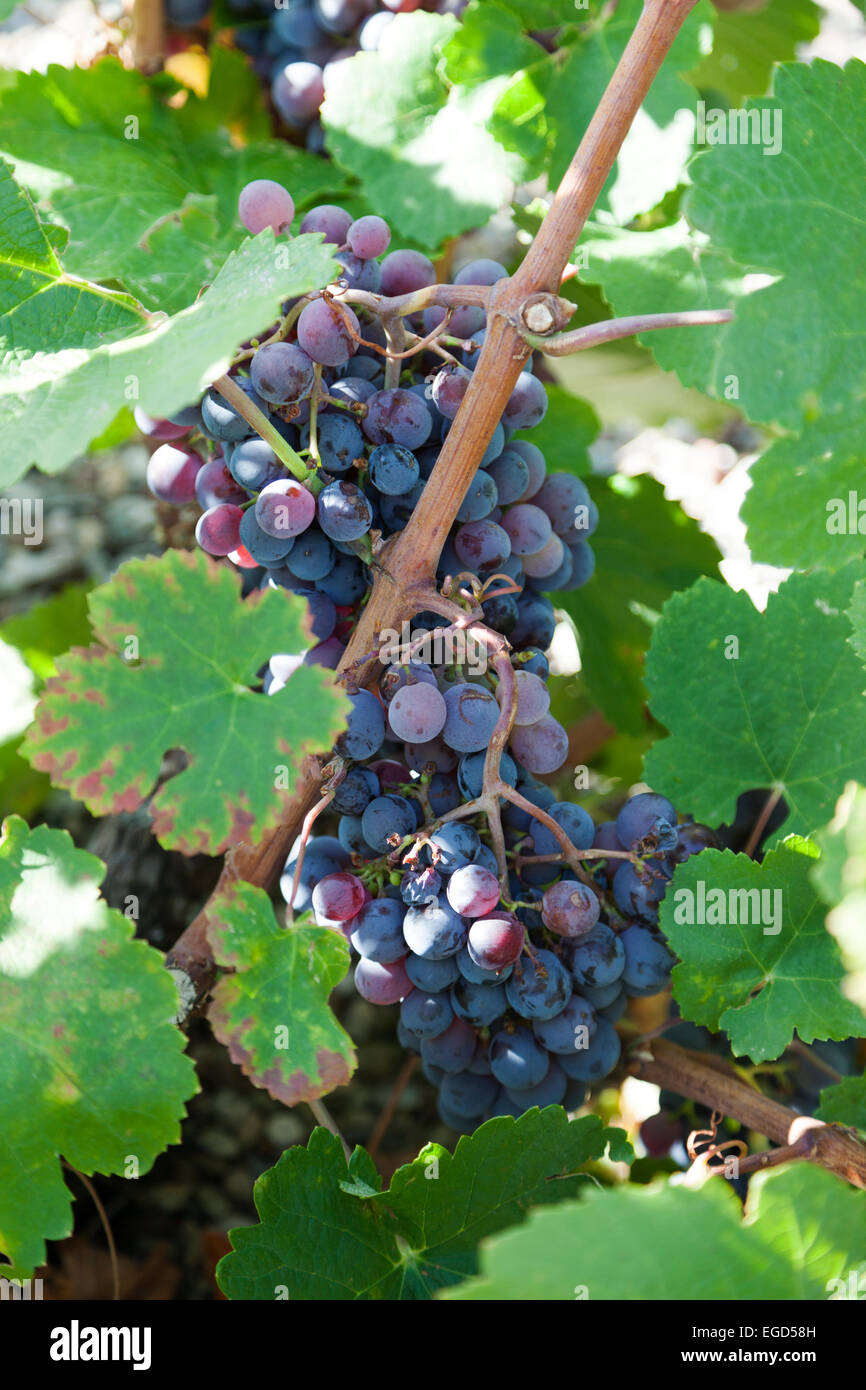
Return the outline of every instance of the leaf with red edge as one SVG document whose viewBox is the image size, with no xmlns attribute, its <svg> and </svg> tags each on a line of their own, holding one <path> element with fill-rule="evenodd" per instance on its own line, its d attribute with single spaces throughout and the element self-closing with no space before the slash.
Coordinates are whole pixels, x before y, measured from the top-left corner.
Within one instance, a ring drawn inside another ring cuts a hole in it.
<svg viewBox="0 0 866 1390">
<path fill-rule="evenodd" d="M 154 832 L 165 847 L 185 853 L 219 853 L 240 840 L 255 844 L 284 817 L 300 765 L 307 754 L 328 749 L 343 726 L 349 702 L 336 686 L 332 673 L 318 666 L 300 665 L 284 688 L 269 698 L 253 690 L 261 667 L 275 652 L 301 652 L 312 643 L 305 601 L 280 589 L 255 593 L 240 603 L 238 574 L 200 553 L 170 551 L 162 556 L 130 560 L 88 598 L 90 619 L 98 645 L 74 649 L 57 661 L 57 676 L 48 681 L 22 749 L 31 762 L 99 815 L 138 809 L 156 784 L 164 753 L 179 747 L 189 756 L 188 767 L 161 785 L 150 802 Z"/>
<path fill-rule="evenodd" d="M 208 1014 L 214 1033 L 252 1082 L 289 1106 L 317 1098 L 348 1082 L 357 1064 L 351 1040 L 329 1009 L 328 995 L 345 975 L 349 965 L 349 947 L 340 932 L 302 920 L 282 929 L 266 892 L 241 881 L 217 895 L 208 910 L 208 939 L 218 965 L 234 969 L 217 982 Z"/>
</svg>

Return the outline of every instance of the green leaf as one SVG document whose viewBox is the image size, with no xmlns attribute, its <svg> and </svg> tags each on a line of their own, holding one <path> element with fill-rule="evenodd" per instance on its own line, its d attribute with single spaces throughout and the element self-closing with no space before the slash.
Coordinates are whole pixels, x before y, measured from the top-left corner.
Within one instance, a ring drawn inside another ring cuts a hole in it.
<svg viewBox="0 0 866 1390">
<path fill-rule="evenodd" d="M 377 53 L 362 53 L 334 67 L 321 113 L 330 155 L 346 170 L 362 177 L 365 196 L 401 235 L 430 250 L 436 249 L 444 240 L 483 223 L 508 200 L 516 164 L 483 128 L 491 103 L 487 83 L 473 92 L 461 87 L 448 87 L 437 71 L 440 47 L 456 32 L 454 16 L 418 12 L 399 16 L 387 29 Z"/>
<path fill-rule="evenodd" d="M 837 797 L 849 779 L 866 779 L 866 711 L 863 668 L 846 642 L 851 630 L 845 611 L 863 566 L 851 564 L 834 574 L 793 575 L 770 597 L 764 614 L 756 611 L 747 595 L 701 578 L 688 592 L 674 595 L 667 603 L 653 634 L 645 668 L 651 711 L 671 734 L 653 745 L 644 764 L 646 781 L 673 800 L 679 810 L 711 825 L 733 822 L 738 795 L 754 788 L 776 789 L 790 812 L 773 837 L 774 844 L 792 831 L 808 836 L 830 818 Z"/>
<path fill-rule="evenodd" d="M 586 37 L 572 45 L 557 44 L 553 52 L 516 75 L 497 102 L 489 128 L 501 143 L 529 160 L 534 176 L 546 172 L 552 187 L 558 183 L 567 168 L 640 17 L 643 0 L 622 0 L 589 28 Z M 625 141 L 598 203 L 620 223 L 654 206 L 682 180 L 685 165 L 691 153 L 695 127 L 694 92 L 682 76 L 697 63 L 706 48 L 715 12 L 707 0 L 700 0 L 682 26 Z"/>
<path fill-rule="evenodd" d="M 581 246 L 581 280 L 602 285 L 605 296 L 617 315 L 678 312 L 684 310 L 738 308 L 744 294 L 745 271 L 734 263 L 728 254 L 682 221 L 647 232 L 626 231 L 590 224 Z M 728 325 L 666 329 L 638 335 L 636 340 L 649 349 L 662 369 L 675 372 L 683 384 L 739 404 L 739 397 L 730 397 L 732 385 L 728 378 L 734 367 L 727 349 Z M 736 389 L 742 390 L 747 383 L 745 378 Z"/>
<path fill-rule="evenodd" d="M 604 1300 L 626 1301 L 702 1301 L 825 1300 L 833 1280 L 843 1280 L 861 1258 L 866 1231 L 866 1201 L 837 1177 L 804 1162 L 751 1178 L 745 1221 L 736 1194 L 716 1177 L 697 1190 L 657 1182 L 649 1186 L 623 1185 L 611 1192 L 589 1190 L 581 1202 L 532 1213 L 526 1223 L 487 1242 L 481 1252 L 482 1276 L 445 1293 L 444 1298 L 495 1301 L 589 1300 L 590 1306 Z"/>
<path fill-rule="evenodd" d="M 547 383 L 546 388 L 548 407 L 544 419 L 529 431 L 519 431 L 516 437 L 530 441 L 544 452 L 549 471 L 566 471 L 581 477 L 592 472 L 592 463 L 587 449 L 601 431 L 601 424 L 592 406 L 558 385 Z"/>
<path fill-rule="evenodd" d="M 350 1038 L 330 1011 L 327 998 L 349 969 L 349 948 L 341 934 L 306 920 L 281 929 L 267 893 L 249 884 L 240 882 L 221 892 L 209 903 L 207 934 L 217 964 L 234 972 L 221 977 L 213 991 L 207 1015 L 217 1038 L 227 1046 L 231 1058 L 256 1085 L 287 1105 L 313 1100 L 348 1082 L 357 1063 Z"/>
<path fill-rule="evenodd" d="M 216 45 L 211 50 L 210 86 L 204 99 L 187 90 L 182 108 L 167 104 L 179 87 L 163 75 L 148 78 L 107 57 L 87 69 L 50 66 L 46 72 L 18 73 L 15 84 L 0 94 L 0 147 L 17 164 L 17 176 L 72 233 L 65 259 L 66 270 L 93 279 L 120 280 L 148 306 L 173 313 L 193 303 L 202 285 L 213 280 L 231 251 L 239 247 L 246 236 L 237 216 L 237 197 L 244 184 L 254 178 L 271 178 L 286 185 L 300 208 L 339 188 L 345 181 L 323 160 L 289 144 L 266 139 L 268 123 L 254 74 L 241 53 Z"/>
<path fill-rule="evenodd" d="M 306 604 L 282 590 L 259 591 L 240 603 L 238 574 L 198 552 L 169 551 L 161 556 L 130 560 L 88 598 L 96 645 L 61 657 L 41 699 L 24 748 L 30 762 L 100 815 L 137 809 L 151 795 L 165 751 L 182 747 L 190 765 L 162 785 L 149 802 L 154 832 L 164 846 L 186 853 L 218 854 L 241 839 L 255 844 L 282 819 L 304 755 L 331 747 L 348 706 L 330 671 L 301 665 L 282 692 L 267 698 L 249 688 L 259 683 L 257 672 L 275 651 L 302 651 L 310 642 Z"/>
<path fill-rule="evenodd" d="M 777 153 L 767 154 L 770 143 L 718 144 L 696 158 L 689 168 L 694 186 L 685 200 L 686 217 L 743 267 L 774 277 L 774 283 L 743 298 L 724 337 L 725 370 L 739 376 L 740 406 L 750 419 L 798 429 L 809 419 L 862 400 L 866 372 L 861 227 L 866 214 L 866 65 L 852 60 L 844 69 L 817 58 L 811 65 L 791 64 L 777 69 L 773 97 L 748 103 L 746 110 L 766 113 L 782 144 Z M 826 158 L 829 149 L 838 151 L 838 160 Z"/>
<path fill-rule="evenodd" d="M 515 71 L 535 62 L 544 56 L 544 50 L 524 34 L 522 21 L 509 4 L 498 4 L 496 0 L 471 0 L 462 14 L 460 26 L 442 49 L 443 70 L 450 83 L 471 86 L 505 75 L 510 79 Z"/>
<path fill-rule="evenodd" d="M 539 31 L 560 28 L 589 18 L 588 6 L 585 0 L 558 0 L 503 0 L 504 5 L 519 19 L 524 29 L 530 31 Z"/>
<path fill-rule="evenodd" d="M 25 612 L 6 619 L 0 626 L 0 641 L 19 650 L 30 669 L 42 682 L 56 673 L 55 658 L 68 650 L 70 646 L 87 644 L 90 634 L 87 618 L 87 586 L 72 583 L 44 602 L 34 604 Z"/>
<path fill-rule="evenodd" d="M 822 1089 L 820 1096 L 820 1104 L 815 1113 L 817 1118 L 828 1123 L 838 1123 L 866 1131 L 866 1075 L 845 1077 L 838 1083 Z"/>
<path fill-rule="evenodd" d="M 866 790 L 852 782 L 844 790 L 835 809 L 835 815 L 827 827 L 815 835 L 823 856 L 813 871 L 813 882 L 824 901 L 831 905 L 826 926 L 838 942 L 847 972 L 842 992 L 866 1014 L 866 940 L 862 927 L 866 916 Z"/>
<path fill-rule="evenodd" d="M 10 167 L 0 158 L 0 354 L 5 358 L 46 352 L 46 329 L 51 328 L 51 348 L 57 352 L 64 348 L 94 348 L 126 336 L 140 328 L 147 318 L 143 309 L 131 297 L 65 275 L 26 193 L 14 181 Z"/>
<path fill-rule="evenodd" d="M 319 235 L 299 237 L 276 248 L 271 231 L 247 239 L 226 261 L 210 289 L 197 303 L 148 330 L 107 345 L 74 347 L 64 342 L 65 351 L 45 351 L 45 336 L 55 332 L 54 322 L 45 323 L 40 351 L 7 361 L 0 383 L 0 406 L 6 425 L 0 473 L 0 487 L 12 482 L 34 463 L 47 472 L 59 472 L 113 421 L 125 401 L 134 400 L 153 416 L 169 416 L 198 398 L 205 387 L 226 370 L 240 342 L 273 320 L 283 300 L 322 287 L 332 278 L 334 264 Z"/>
<path fill-rule="evenodd" d="M 784 567 L 807 569 L 815 565 L 836 568 L 866 549 L 866 503 L 861 507 L 858 492 L 866 465 L 864 438 L 865 412 L 861 401 L 856 411 L 840 410 L 807 424 L 800 436 L 779 440 L 750 469 L 751 486 L 740 513 L 747 526 L 750 550 L 763 562 Z"/>
<path fill-rule="evenodd" d="M 427 1144 L 416 1160 L 398 1169 L 385 1193 L 370 1157 L 360 1149 L 348 1170 L 338 1139 L 323 1129 L 315 1130 L 306 1149 L 293 1147 L 256 1183 L 255 1196 L 260 1225 L 229 1232 L 235 1250 L 221 1261 L 218 1271 L 219 1286 L 231 1299 L 421 1300 L 475 1272 L 478 1241 L 523 1217 L 530 1206 L 561 1201 L 587 1186 L 585 1175 L 575 1170 L 603 1155 L 609 1142 L 621 1159 L 629 1152 L 620 1132 L 605 1129 L 595 1115 L 569 1121 L 560 1106 L 540 1110 L 532 1109 L 516 1121 L 508 1117 L 493 1119 L 459 1141 L 453 1155 L 437 1144 Z M 363 1196 L 366 1187 L 376 1195 Z"/>
<path fill-rule="evenodd" d="M 795 59 L 799 46 L 815 38 L 820 30 L 821 10 L 814 0 L 769 0 L 760 10 L 753 12 L 742 10 L 718 13 L 715 23 L 712 51 L 688 77 L 697 88 L 717 92 L 735 106 L 745 97 L 765 95 L 769 87 L 774 64 Z"/>
<path fill-rule="evenodd" d="M 728 1034 L 734 1053 L 758 1062 L 779 1057 L 797 1033 L 807 1044 L 819 1039 L 844 1039 L 861 1031 L 864 1020 L 854 1005 L 842 997 L 841 984 L 844 972 L 838 948 L 824 927 L 825 910 L 809 877 L 817 851 L 794 836 L 757 863 L 745 855 L 709 850 L 679 866 L 660 906 L 660 925 L 681 962 L 673 971 L 674 994 L 684 1018 Z"/>
<path fill-rule="evenodd" d="M 655 620 L 671 593 L 690 587 L 698 577 L 716 574 L 719 555 L 713 541 L 701 532 L 676 503 L 666 501 L 662 486 L 649 477 L 592 480 L 590 489 L 599 507 L 601 522 L 589 541 L 597 560 L 593 578 L 580 589 L 555 597 L 576 625 L 582 668 L 580 677 L 608 720 L 621 730 L 640 735 L 647 729 L 644 663 Z M 563 467 L 562 460 L 548 460 L 551 467 Z"/>
<path fill-rule="evenodd" d="M 107 906 L 98 893 L 105 869 L 100 860 L 75 848 L 67 832 L 40 827 L 30 831 L 23 820 L 13 816 L 5 822 L 0 847 L 0 1013 L 4 1041 L 0 1053 L 0 1250 L 28 1270 L 45 1261 L 45 1240 L 66 1237 L 72 1229 L 71 1196 L 62 1178 L 59 1155 L 80 1171 L 140 1176 L 169 1144 L 178 1142 L 184 1103 L 198 1090 L 192 1063 L 183 1053 L 185 1039 L 172 1023 L 178 996 L 159 953 L 143 941 L 133 939 L 133 922 Z"/>
</svg>

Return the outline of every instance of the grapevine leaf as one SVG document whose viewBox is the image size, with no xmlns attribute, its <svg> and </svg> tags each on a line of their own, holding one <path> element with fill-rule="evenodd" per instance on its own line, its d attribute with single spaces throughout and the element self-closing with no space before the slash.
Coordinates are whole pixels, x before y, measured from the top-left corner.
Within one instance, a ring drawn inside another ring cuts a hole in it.
<svg viewBox="0 0 866 1390">
<path fill-rule="evenodd" d="M 853 414 L 849 409 L 833 412 L 807 424 L 801 435 L 777 441 L 750 469 L 751 485 L 741 511 L 752 550 L 763 562 L 779 566 L 803 569 L 818 565 L 834 569 L 866 549 L 866 505 L 861 506 L 858 491 L 866 464 L 864 433 L 866 414 L 861 400 Z"/>
<path fill-rule="evenodd" d="M 126 336 L 140 328 L 147 318 L 143 309 L 129 296 L 65 275 L 26 192 L 16 184 L 9 166 L 0 158 L 0 354 L 30 355 L 45 352 L 46 333 L 50 331 L 52 349 L 59 352 L 63 348 L 93 348 Z"/>
<path fill-rule="evenodd" d="M 660 924 L 681 962 L 673 971 L 674 993 L 684 1019 L 728 1033 L 735 1055 L 748 1055 L 755 1062 L 777 1058 L 791 1042 L 795 1030 L 803 1041 L 843 1039 L 862 1031 L 863 1015 L 840 991 L 844 971 L 838 947 L 824 928 L 825 910 L 809 877 L 817 851 L 807 842 L 792 837 L 757 863 L 745 855 L 709 850 L 679 866 L 660 906 Z"/>
<path fill-rule="evenodd" d="M 42 826 L 32 831 L 15 815 L 4 823 L 0 852 L 0 1013 L 4 1043 L 0 1051 L 0 1250 L 28 1269 L 45 1262 L 45 1242 L 71 1233 L 71 1196 L 62 1178 L 59 1155 L 80 1171 L 140 1176 L 167 1145 L 177 1142 L 185 1103 L 197 1090 L 192 1062 L 183 1055 L 184 1039 L 172 1023 L 178 997 L 158 951 L 133 936 L 133 922 L 107 906 L 98 891 L 106 869 L 99 859 L 76 848 L 67 833 Z"/>
<path fill-rule="evenodd" d="M 553 52 L 518 73 L 498 99 L 489 127 L 500 142 L 529 160 L 532 174 L 546 172 L 552 185 L 558 183 L 582 137 L 640 17 L 643 0 L 622 0 L 577 43 L 556 45 Z M 699 61 L 715 14 L 708 0 L 700 0 L 680 30 L 625 141 L 598 203 L 611 211 L 618 222 L 626 222 L 651 207 L 680 182 L 691 151 L 695 128 L 694 93 L 682 76 Z"/>
<path fill-rule="evenodd" d="M 820 1104 L 815 1113 L 817 1118 L 828 1123 L 836 1123 L 866 1131 L 866 1075 L 844 1077 L 840 1082 L 824 1088 L 820 1094 Z"/>
<path fill-rule="evenodd" d="M 436 249 L 445 239 L 482 224 L 509 199 L 512 177 L 518 167 L 485 130 L 483 123 L 490 106 L 486 84 L 473 92 L 457 85 L 449 89 L 437 70 L 440 48 L 456 30 L 454 17 L 418 12 L 400 17 L 387 28 L 377 53 L 361 53 L 333 68 L 321 114 L 330 154 L 345 170 L 363 174 L 365 196 L 402 235 L 429 249 Z"/>
<path fill-rule="evenodd" d="M 443 69 L 450 83 L 473 86 L 504 75 L 510 80 L 514 72 L 544 57 L 544 49 L 524 34 L 520 16 L 515 14 L 512 6 L 492 0 L 471 0 L 462 14 L 460 26 L 442 49 Z"/>
<path fill-rule="evenodd" d="M 848 616 L 851 621 L 853 630 L 849 640 L 851 645 L 863 663 L 866 664 L 866 582 L 857 582 L 854 587 L 851 604 L 848 610 Z"/>
<path fill-rule="evenodd" d="M 17 166 L 17 174 L 43 206 L 72 230 L 64 261 L 67 271 L 94 279 L 120 280 L 148 306 L 172 314 L 192 303 L 203 284 L 213 280 L 229 253 L 239 247 L 245 235 L 237 215 L 238 193 L 252 178 L 271 178 L 286 185 L 301 208 L 344 183 L 326 162 L 289 144 L 264 139 L 268 126 L 255 77 L 240 53 L 214 45 L 208 94 L 202 99 L 189 90 L 179 110 L 168 105 L 177 86 L 163 75 L 148 78 L 107 57 L 87 69 L 50 66 L 46 72 L 18 73 L 14 84 L 0 93 L 0 147 Z"/>
<path fill-rule="evenodd" d="M 356 1064 L 351 1040 L 329 1010 L 328 995 L 348 971 L 349 949 L 341 934 L 308 921 L 280 928 L 269 898 L 263 890 L 240 882 L 220 893 L 208 906 L 208 937 L 217 965 L 231 968 L 233 973 L 222 976 L 215 987 L 207 1015 L 215 1034 L 251 1081 L 288 1105 L 313 1100 L 348 1082 Z"/>
<path fill-rule="evenodd" d="M 575 1170 L 604 1154 L 608 1143 L 618 1159 L 630 1156 L 620 1131 L 606 1129 L 595 1115 L 569 1121 L 560 1106 L 531 1110 L 516 1121 L 508 1116 L 492 1120 L 459 1141 L 453 1155 L 437 1144 L 427 1144 L 414 1162 L 399 1168 L 385 1193 L 369 1156 L 360 1149 L 348 1170 L 338 1139 L 323 1129 L 315 1130 L 306 1148 L 292 1148 L 256 1183 L 255 1196 L 260 1225 L 229 1232 L 234 1249 L 218 1266 L 219 1287 L 232 1299 L 273 1299 L 282 1288 L 292 1300 L 345 1299 L 426 1300 L 438 1289 L 475 1273 L 478 1240 L 523 1218 L 528 1207 L 560 1201 L 586 1189 L 585 1177 Z"/>
<path fill-rule="evenodd" d="M 799 46 L 815 38 L 820 29 L 821 10 L 814 0 L 770 0 L 760 10 L 753 12 L 742 10 L 719 13 L 715 22 L 712 51 L 688 77 L 699 90 L 717 92 L 735 107 L 744 97 L 765 95 L 769 87 L 774 64 L 794 60 Z"/>
<path fill-rule="evenodd" d="M 852 782 L 845 789 L 838 801 L 833 818 L 827 827 L 815 835 L 823 856 L 813 871 L 813 881 L 824 902 L 831 905 L 826 926 L 838 942 L 847 971 L 842 992 L 866 1013 L 866 938 L 862 927 L 866 916 L 866 790 Z M 863 1032 L 862 1021 L 858 1034 Z"/>
<path fill-rule="evenodd" d="M 844 69 L 817 58 L 811 65 L 789 64 L 777 69 L 773 97 L 747 103 L 747 110 L 768 121 L 768 143 L 717 144 L 689 166 L 694 185 L 684 204 L 687 217 L 740 264 L 773 277 L 775 282 L 743 298 L 724 339 L 725 358 L 740 378 L 740 406 L 750 418 L 799 430 L 807 419 L 844 407 L 862 396 L 866 367 L 866 338 L 862 308 L 862 225 L 866 208 L 866 65 L 852 60 Z M 826 160 L 826 150 L 837 149 L 847 172 L 840 182 L 837 162 Z M 774 133 L 784 132 L 777 152 L 767 156 Z M 830 260 L 818 248 L 833 245 Z"/>
<path fill-rule="evenodd" d="M 71 584 L 44 602 L 33 604 L 26 612 L 8 617 L 0 626 L 0 641 L 18 650 L 36 677 L 43 681 L 56 673 L 55 659 L 68 650 L 70 646 L 86 642 L 90 636 L 87 618 L 87 590 L 83 585 Z"/>
<path fill-rule="evenodd" d="M 197 399 L 204 387 L 225 371 L 240 341 L 273 320 L 283 300 L 324 286 L 332 278 L 334 263 L 318 235 L 298 237 L 289 245 L 276 248 L 270 230 L 247 240 L 224 264 L 211 287 L 197 303 L 152 328 L 119 341 L 84 349 L 80 346 L 9 359 L 0 382 L 0 407 L 6 424 L 0 486 L 13 481 L 34 463 L 49 473 L 60 471 L 113 421 L 124 400 L 135 399 L 149 414 L 165 417 Z M 54 333 L 54 320 L 44 323 L 43 334 Z"/>
<path fill-rule="evenodd" d="M 541 31 L 571 25 L 581 18 L 579 11 L 587 6 L 576 5 L 574 0 L 502 0 L 503 5 L 520 20 L 524 29 L 528 31 Z"/>
<path fill-rule="evenodd" d="M 577 629 L 583 682 L 609 721 L 622 731 L 638 734 L 646 731 L 644 661 L 655 621 L 671 593 L 687 588 L 700 576 L 714 574 L 719 558 L 715 545 L 677 505 L 666 500 L 661 485 L 645 476 L 591 481 L 590 489 L 599 505 L 601 522 L 589 541 L 596 558 L 596 572 L 581 589 L 558 596 L 555 601 L 567 610 Z M 549 465 L 560 468 L 568 465 L 560 454 Z"/>
<path fill-rule="evenodd" d="M 783 797 L 789 813 L 775 833 L 774 843 L 792 831 L 808 836 L 827 821 L 848 779 L 866 780 L 866 710 L 863 667 L 846 641 L 851 629 L 846 613 L 854 583 L 863 573 L 863 565 L 856 561 L 834 573 L 793 574 L 768 601 L 765 613 L 757 612 L 747 595 L 700 578 L 689 591 L 670 598 L 654 630 L 645 668 L 651 711 L 671 733 L 653 745 L 645 761 L 645 779 L 682 809 L 708 824 L 733 823 L 737 796 L 752 788 L 773 788 Z"/>
<path fill-rule="evenodd" d="M 866 1229 L 866 1201 L 837 1177 L 811 1164 L 799 1164 L 752 1178 L 744 1221 L 736 1194 L 716 1179 L 696 1190 L 666 1184 L 622 1185 L 614 1191 L 589 1190 L 581 1202 L 533 1212 L 524 1224 L 483 1244 L 481 1252 L 482 1275 L 442 1295 L 447 1298 L 492 1301 L 590 1300 L 590 1307 L 602 1300 L 634 1301 L 659 1299 L 659 1271 L 664 1270 L 663 1297 L 671 1301 L 767 1300 L 822 1300 L 861 1258 Z"/>
<path fill-rule="evenodd" d="M 58 675 L 47 683 L 24 746 L 28 760 L 100 815 L 138 808 L 151 793 L 167 749 L 183 748 L 190 765 L 160 787 L 150 803 L 154 832 L 164 846 L 184 852 L 218 854 L 240 839 L 255 843 L 282 819 L 304 754 L 328 748 L 339 731 L 347 702 L 328 672 L 317 666 L 300 666 L 284 689 L 268 699 L 252 691 L 260 667 L 277 651 L 302 651 L 309 642 L 306 604 L 282 590 L 259 591 L 240 604 L 238 574 L 198 553 L 168 551 L 160 557 L 130 560 L 88 598 L 96 646 L 75 649 L 57 662 Z"/>
<path fill-rule="evenodd" d="M 517 437 L 524 438 L 538 447 L 545 455 L 549 470 L 565 471 L 581 476 L 591 473 L 593 466 L 587 449 L 600 432 L 601 424 L 592 406 L 556 384 L 546 384 L 547 412 L 543 420 L 529 431 L 520 431 Z"/>
<path fill-rule="evenodd" d="M 645 233 L 591 224 L 581 245 L 581 279 L 600 286 L 617 315 L 671 312 L 700 309 L 738 308 L 745 291 L 745 272 L 724 252 L 683 220 Z M 726 345 L 730 325 L 671 328 L 639 335 L 637 341 L 649 349 L 662 369 L 675 371 L 682 383 L 722 399 L 732 389 L 726 375 L 734 369 Z M 745 377 L 738 390 L 748 383 Z"/>
</svg>

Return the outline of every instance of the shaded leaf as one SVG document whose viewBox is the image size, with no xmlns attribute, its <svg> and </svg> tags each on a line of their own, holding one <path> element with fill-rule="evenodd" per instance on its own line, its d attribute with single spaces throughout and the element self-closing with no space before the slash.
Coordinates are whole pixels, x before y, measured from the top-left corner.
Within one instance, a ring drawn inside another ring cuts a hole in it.
<svg viewBox="0 0 866 1390">
<path fill-rule="evenodd" d="M 0 1250 L 28 1270 L 45 1261 L 45 1240 L 62 1238 L 72 1230 L 71 1196 L 62 1178 L 59 1154 L 80 1171 L 140 1176 L 167 1145 L 177 1142 L 185 1103 L 197 1090 L 192 1062 L 182 1054 L 186 1041 L 173 1023 L 178 995 L 157 951 L 143 941 L 133 939 L 133 922 L 107 906 L 98 892 L 105 870 L 99 859 L 75 848 L 66 832 L 40 827 L 30 831 L 23 820 L 14 816 L 5 821 L 0 849 L 0 1002 L 4 1039 L 0 1055 Z"/>
</svg>

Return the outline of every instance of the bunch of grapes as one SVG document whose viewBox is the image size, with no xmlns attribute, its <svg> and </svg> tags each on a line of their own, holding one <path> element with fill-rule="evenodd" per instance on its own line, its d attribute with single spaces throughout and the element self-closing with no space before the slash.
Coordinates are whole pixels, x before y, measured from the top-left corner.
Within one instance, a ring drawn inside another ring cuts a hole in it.
<svg viewBox="0 0 866 1390">
<path fill-rule="evenodd" d="M 154 420 L 137 411 L 139 426 L 160 444 L 148 461 L 147 484 L 158 499 L 179 506 L 195 500 L 203 509 L 195 531 L 201 548 L 248 571 L 247 586 L 281 587 L 306 598 L 316 646 L 306 659 L 336 668 L 368 584 L 372 548 L 403 528 L 424 489 L 468 384 L 485 336 L 485 310 L 471 305 L 451 311 L 428 309 L 408 321 L 417 334 L 427 336 L 444 324 L 452 351 L 419 351 L 394 386 L 385 387 L 384 331 L 376 314 L 341 301 L 346 290 L 360 288 L 391 297 L 436 284 L 433 263 L 415 250 L 388 251 L 391 233 L 383 219 L 371 215 L 355 221 L 340 207 L 325 204 L 306 213 L 299 230 L 320 233 L 335 250 L 344 273 L 330 290 L 285 307 L 286 321 L 235 370 L 233 380 L 309 468 L 304 482 L 290 475 L 272 448 L 216 389 L 169 420 Z M 547 672 L 540 654 L 552 639 L 555 609 L 541 590 L 565 591 L 588 581 L 595 563 L 588 539 L 597 524 L 597 511 L 583 482 L 569 474 L 549 474 L 539 448 L 512 435 L 542 420 L 547 396 L 529 363 L 519 379 L 464 501 L 440 559 L 439 579 L 469 571 L 487 588 L 484 617 L 519 650 L 540 649 L 535 661 Z M 246 186 L 240 197 L 240 217 L 250 231 L 285 231 L 295 214 L 292 198 L 281 186 L 263 179 Z M 521 739 L 540 746 L 524 755 L 530 771 L 548 772 L 565 735 L 546 717 L 547 702 L 536 689 L 534 699 L 543 703 L 539 728 L 531 736 L 521 714 Z M 487 260 L 469 263 L 457 276 L 457 283 L 489 285 L 508 273 L 503 265 Z M 293 656 L 275 653 L 264 679 L 267 691 L 284 685 Z M 524 703 L 531 698 L 532 651 L 520 667 Z M 413 617 L 416 629 L 448 625 L 430 612 Z M 548 751 L 539 745 L 544 730 L 552 743 Z"/>
<path fill-rule="evenodd" d="M 274 0 L 230 0 L 232 10 L 240 23 L 235 35 L 238 46 L 249 54 L 260 77 L 269 84 L 274 107 L 292 136 L 303 139 L 309 149 L 320 153 L 324 146 L 322 130 L 318 117 L 332 66 L 361 51 L 376 52 L 385 32 L 398 14 L 420 10 L 459 14 L 468 0 L 361 0 L 292 0 L 275 8 Z M 183 27 L 201 23 L 210 11 L 211 0 L 167 0 L 168 23 Z"/>
<path fill-rule="evenodd" d="M 630 997 L 656 993 L 668 984 L 673 959 L 658 931 L 658 905 L 676 864 L 714 840 L 706 827 L 681 824 L 669 800 L 649 792 L 631 798 L 614 821 L 596 827 L 588 813 L 539 781 L 564 766 L 568 734 L 550 712 L 548 648 L 555 628 L 554 606 L 544 592 L 577 588 L 594 572 L 589 538 L 599 519 L 585 485 L 571 474 L 549 472 L 540 449 L 513 436 L 543 419 L 548 399 L 529 362 L 518 380 L 441 552 L 437 580 L 480 602 L 486 632 L 506 666 L 480 659 L 488 649 L 446 642 L 454 627 L 434 611 L 412 615 L 413 641 L 383 650 L 384 668 L 376 689 L 354 690 L 347 727 L 339 739 L 332 805 L 336 832 L 296 846 L 281 879 L 290 906 L 345 934 L 357 956 L 354 981 L 362 997 L 375 1004 L 400 1004 L 399 1036 L 438 1089 L 441 1119 L 460 1130 L 486 1119 L 560 1101 L 572 1110 L 617 1065 L 621 1046 L 614 1026 Z M 316 643 L 310 652 L 275 652 L 261 673 L 264 693 L 281 691 L 303 660 L 337 667 L 369 586 L 374 549 L 407 524 L 472 378 L 487 328 L 482 307 L 428 308 L 406 318 L 409 348 L 396 385 L 385 383 L 386 343 L 375 296 L 408 295 L 435 284 L 434 265 L 417 251 L 389 250 L 390 231 L 383 219 L 324 205 L 307 212 L 299 227 L 335 246 L 342 277 L 325 291 L 288 305 L 276 330 L 241 354 L 232 379 L 297 453 L 309 471 L 303 481 L 289 475 L 275 452 L 215 389 L 171 420 L 139 420 L 161 443 L 149 460 L 148 480 L 156 496 L 171 503 L 199 500 L 198 543 L 245 570 L 250 583 L 286 589 L 305 598 Z M 247 230 L 286 232 L 295 216 L 291 195 L 270 181 L 254 181 L 241 192 L 239 211 Z M 502 834 L 498 858 L 488 820 L 487 751 L 495 734 L 502 748 L 497 775 L 523 802 L 498 797 Z M 475 261 L 457 273 L 458 284 L 489 286 L 508 273 L 495 261 Z"/>
</svg>

